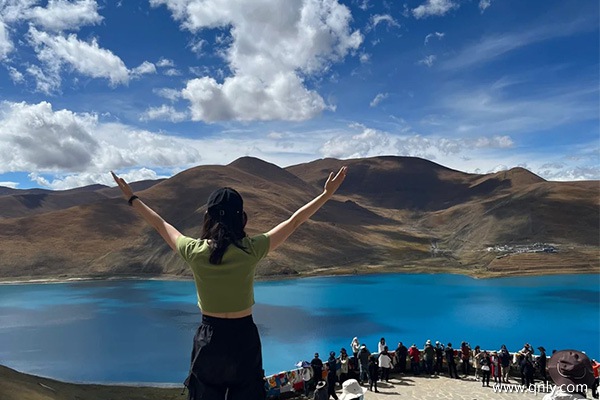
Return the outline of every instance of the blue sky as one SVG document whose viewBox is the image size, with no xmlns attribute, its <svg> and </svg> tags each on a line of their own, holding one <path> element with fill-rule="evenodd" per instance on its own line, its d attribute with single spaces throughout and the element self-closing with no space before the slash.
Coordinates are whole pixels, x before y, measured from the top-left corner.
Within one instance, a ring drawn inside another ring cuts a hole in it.
<svg viewBox="0 0 600 400">
<path fill-rule="evenodd" d="M 72 1 L 0 0 L 0 187 L 64 189 L 96 183 L 112 184 L 108 170 L 115 170 L 130 180 L 164 178 L 195 165 L 228 163 L 243 155 L 255 156 L 283 167 L 326 157 L 351 158 L 384 155 L 418 156 L 464 172 L 485 173 L 521 166 L 549 180 L 600 179 L 599 64 L 599 6 L 596 0 L 419 0 L 397 1 L 353 0 L 80 0 Z"/>
</svg>

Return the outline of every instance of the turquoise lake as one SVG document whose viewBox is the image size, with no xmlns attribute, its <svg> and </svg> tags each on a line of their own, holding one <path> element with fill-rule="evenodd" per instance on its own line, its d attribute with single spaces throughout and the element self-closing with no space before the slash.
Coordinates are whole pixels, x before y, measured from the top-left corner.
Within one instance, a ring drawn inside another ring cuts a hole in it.
<svg viewBox="0 0 600 400">
<path fill-rule="evenodd" d="M 313 278 L 256 283 L 254 317 L 262 336 L 264 365 L 267 374 L 293 368 L 296 362 L 303 359 L 310 360 L 315 350 L 325 357 L 330 350 L 348 349 L 351 340 L 355 335 L 373 351 L 382 336 L 393 350 L 399 341 L 421 347 L 427 339 L 453 343 L 455 347 L 462 341 L 488 349 L 497 349 L 505 343 L 511 351 L 519 350 L 526 341 L 536 348 L 543 345 L 547 350 L 572 348 L 585 351 L 593 358 L 600 356 L 600 275 L 566 275 L 488 279 L 473 279 L 465 276 L 444 274 L 386 274 L 378 275 Z M 126 280 L 48 284 L 0 285 L 0 363 L 21 371 L 77 382 L 130 382 L 181 383 L 187 375 L 192 338 L 200 320 L 193 281 L 141 281 Z M 230 346 L 244 346 L 243 337 Z"/>
</svg>

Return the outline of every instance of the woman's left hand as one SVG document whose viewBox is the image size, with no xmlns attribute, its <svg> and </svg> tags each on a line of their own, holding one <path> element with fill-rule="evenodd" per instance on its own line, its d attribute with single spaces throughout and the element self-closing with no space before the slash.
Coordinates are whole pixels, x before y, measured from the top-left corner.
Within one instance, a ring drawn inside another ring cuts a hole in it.
<svg viewBox="0 0 600 400">
<path fill-rule="evenodd" d="M 132 190 L 128 183 L 122 178 L 118 177 L 112 170 L 111 174 L 113 178 L 122 192 L 125 199 L 128 200 L 134 195 Z"/>
</svg>

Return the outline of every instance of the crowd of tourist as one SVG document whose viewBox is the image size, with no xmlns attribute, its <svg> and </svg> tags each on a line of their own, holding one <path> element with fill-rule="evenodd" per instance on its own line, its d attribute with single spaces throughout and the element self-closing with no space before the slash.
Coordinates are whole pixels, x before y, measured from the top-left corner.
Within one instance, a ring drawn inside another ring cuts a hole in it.
<svg viewBox="0 0 600 400">
<path fill-rule="evenodd" d="M 408 348 L 400 341 L 395 349 L 391 352 L 384 337 L 377 344 L 377 352 L 371 352 L 365 343 L 361 343 L 355 336 L 350 343 L 351 357 L 345 348 L 340 349 L 339 356 L 332 350 L 326 362 L 322 361 L 317 352 L 310 363 L 303 363 L 304 393 L 307 398 L 313 389 L 313 399 L 325 398 L 339 400 L 335 390 L 338 384 L 342 388 L 347 381 L 351 385 L 365 386 L 370 391 L 378 392 L 377 382 L 390 382 L 390 373 L 395 372 L 400 377 L 410 374 L 415 375 L 435 376 L 446 375 L 454 379 L 471 379 L 480 383 L 485 387 L 489 387 L 492 380 L 495 384 L 512 383 L 528 386 L 535 383 L 537 378 L 546 385 L 548 381 L 547 371 L 548 359 L 544 346 L 536 347 L 540 353 L 536 354 L 533 348 L 528 342 L 518 351 L 511 353 L 504 344 L 497 350 L 482 350 L 479 345 L 473 348 L 464 340 L 456 350 L 450 342 L 445 345 L 438 341 L 434 344 L 428 339 L 421 349 L 414 343 Z M 592 387 L 593 397 L 598 398 L 597 387 L 598 363 L 593 360 L 596 381 Z M 463 376 L 457 373 L 459 365 Z M 327 393 L 327 397 L 320 397 L 323 393 Z"/>
</svg>

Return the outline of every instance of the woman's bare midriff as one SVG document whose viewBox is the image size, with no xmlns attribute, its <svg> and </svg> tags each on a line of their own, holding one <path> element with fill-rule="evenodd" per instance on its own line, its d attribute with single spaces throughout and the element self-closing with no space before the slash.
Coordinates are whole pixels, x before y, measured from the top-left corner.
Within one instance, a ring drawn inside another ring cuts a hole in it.
<svg viewBox="0 0 600 400">
<path fill-rule="evenodd" d="M 215 313 L 203 311 L 202 312 L 203 315 L 208 316 L 219 318 L 232 319 L 242 318 L 247 316 L 252 315 L 252 307 L 250 307 L 244 310 L 235 312 L 219 313 Z"/>
</svg>

